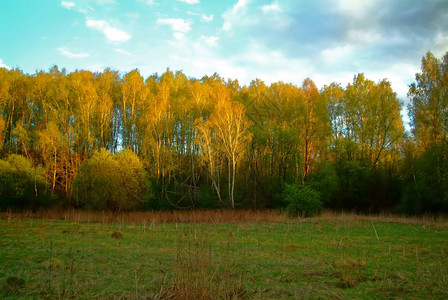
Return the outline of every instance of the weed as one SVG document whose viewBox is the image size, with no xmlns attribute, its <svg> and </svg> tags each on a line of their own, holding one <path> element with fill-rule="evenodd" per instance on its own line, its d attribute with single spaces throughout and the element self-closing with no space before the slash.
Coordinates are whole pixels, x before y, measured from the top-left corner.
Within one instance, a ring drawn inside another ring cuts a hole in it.
<svg viewBox="0 0 448 300">
<path fill-rule="evenodd" d="M 198 237 L 195 230 L 194 235 L 188 232 L 186 232 L 180 235 L 177 242 L 175 271 L 171 278 L 165 278 L 164 283 L 155 298 L 160 299 L 240 299 L 246 296 L 246 288 L 244 285 L 244 276 L 242 267 L 231 263 L 227 260 L 222 260 L 215 256 L 212 250 L 212 246 L 206 235 L 201 233 Z"/>
<path fill-rule="evenodd" d="M 369 278 L 365 274 L 365 270 L 366 262 L 358 260 L 345 259 L 336 263 L 335 267 L 338 271 L 334 273 L 339 279 L 338 286 L 344 288 L 350 288 L 354 287 L 357 283 L 362 282 L 367 280 Z"/>
<path fill-rule="evenodd" d="M 25 280 L 22 278 L 18 276 L 9 276 L 4 283 L 4 287 L 5 291 L 10 292 L 16 292 L 18 291 L 25 286 Z"/>
<path fill-rule="evenodd" d="M 111 237 L 114 238 L 119 239 L 123 237 L 123 236 L 120 232 L 116 231 L 112 233 Z"/>
</svg>

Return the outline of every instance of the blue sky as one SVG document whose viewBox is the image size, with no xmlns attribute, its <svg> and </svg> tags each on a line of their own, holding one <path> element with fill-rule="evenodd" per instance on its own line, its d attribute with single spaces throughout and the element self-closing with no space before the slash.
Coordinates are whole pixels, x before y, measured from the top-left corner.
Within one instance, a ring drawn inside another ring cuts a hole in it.
<svg viewBox="0 0 448 300">
<path fill-rule="evenodd" d="M 241 84 L 248 84 L 257 77 L 269 84 L 279 80 L 299 85 L 308 76 L 320 87 L 333 81 L 345 85 L 359 72 L 364 72 L 366 77 L 376 81 L 387 77 L 400 98 L 404 99 L 409 85 L 420 68 L 421 57 L 429 50 L 439 57 L 448 50 L 448 0 L 366 0 L 362 1 L 346 0 L 309 1 L 287 0 L 126 0 L 0 0 L 0 66 L 20 69 L 31 74 L 38 70 L 47 70 L 55 64 L 68 70 L 85 69 L 100 71 L 107 67 L 124 72 L 137 68 L 146 76 L 156 73 L 163 73 L 168 67 L 172 70 L 181 70 L 188 76 L 199 78 L 216 72 L 224 78 L 238 79 Z"/>
</svg>

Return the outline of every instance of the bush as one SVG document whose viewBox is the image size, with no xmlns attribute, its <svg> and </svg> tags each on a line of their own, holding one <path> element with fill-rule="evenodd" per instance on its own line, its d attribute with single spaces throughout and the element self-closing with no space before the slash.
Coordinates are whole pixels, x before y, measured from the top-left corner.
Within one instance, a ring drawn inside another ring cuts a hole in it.
<svg viewBox="0 0 448 300">
<path fill-rule="evenodd" d="M 370 168 L 366 166 L 367 165 L 360 160 L 339 159 L 337 162 L 336 172 L 337 171 L 338 186 L 335 194 L 330 204 L 331 207 L 338 210 L 342 209 L 360 212 L 368 212 L 369 206 L 369 178 L 371 174 Z"/>
<path fill-rule="evenodd" d="M 325 205 L 330 204 L 338 190 L 338 178 L 335 167 L 331 163 L 327 162 L 321 162 L 316 164 L 315 170 L 309 174 L 307 182 L 311 187 L 320 192 L 320 199 Z"/>
<path fill-rule="evenodd" d="M 42 206 L 46 206 L 50 205 L 51 200 L 49 195 L 46 192 L 47 183 L 44 176 L 44 170 L 40 167 L 33 167 L 31 160 L 21 155 L 11 154 L 5 159 L 0 161 L 0 209 L 23 209 L 28 208 L 35 209 Z"/>
<path fill-rule="evenodd" d="M 283 198 L 287 205 L 286 207 L 288 212 L 291 217 L 295 217 L 299 216 L 306 217 L 311 217 L 321 212 L 323 204 L 320 200 L 320 196 L 319 192 L 308 186 L 301 186 L 297 184 L 286 184 L 283 193 Z"/>
<path fill-rule="evenodd" d="M 73 184 L 73 193 L 78 205 L 89 209 L 100 210 L 127 211 L 143 208 L 149 194 L 149 183 L 147 179 L 147 175 L 142 164 L 136 154 L 131 151 L 124 151 L 118 154 L 113 154 L 104 149 L 96 153 L 82 165 Z"/>
</svg>

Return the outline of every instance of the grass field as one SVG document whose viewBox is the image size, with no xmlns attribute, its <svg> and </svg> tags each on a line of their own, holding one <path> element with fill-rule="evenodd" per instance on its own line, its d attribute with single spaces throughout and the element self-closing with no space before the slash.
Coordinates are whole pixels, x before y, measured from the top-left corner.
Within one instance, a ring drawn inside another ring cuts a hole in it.
<svg viewBox="0 0 448 300">
<path fill-rule="evenodd" d="M 0 298 L 59 298 L 196 299 L 283 299 L 410 298 L 448 299 L 448 228 L 446 220 L 400 218 L 391 216 L 370 217 L 327 213 L 320 217 L 308 219 L 290 219 L 281 213 L 271 212 L 218 212 L 207 212 L 109 215 L 98 213 L 57 212 L 42 214 L 2 214 L 0 221 Z"/>
</svg>

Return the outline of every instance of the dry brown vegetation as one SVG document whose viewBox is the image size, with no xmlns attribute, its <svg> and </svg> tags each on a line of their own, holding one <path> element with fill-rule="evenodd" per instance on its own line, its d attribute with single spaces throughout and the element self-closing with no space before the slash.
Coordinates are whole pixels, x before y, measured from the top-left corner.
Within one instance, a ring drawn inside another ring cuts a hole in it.
<svg viewBox="0 0 448 300">
<path fill-rule="evenodd" d="M 358 214 L 350 212 L 333 212 L 327 210 L 320 215 L 313 218 L 313 220 L 332 221 L 345 221 L 350 222 L 357 221 L 380 222 L 392 223 L 411 224 L 415 224 L 431 226 L 442 227 L 448 227 L 448 215 L 442 214 L 436 215 L 430 214 L 426 214 L 419 216 L 408 216 L 401 214 L 384 213 L 380 214 L 373 214 L 369 215 L 365 214 Z"/>
<path fill-rule="evenodd" d="M 60 220 L 76 222 L 129 223 L 147 224 L 166 223 L 216 224 L 264 223 L 281 223 L 294 221 L 299 222 L 304 221 L 304 218 L 290 218 L 286 212 L 275 210 L 191 210 L 159 211 L 133 212 L 100 212 L 70 209 L 72 210 L 45 210 L 34 212 L 30 211 L 18 212 L 13 212 L 9 211 L 0 213 L 0 219 L 29 219 Z M 448 227 L 448 215 L 436 215 L 428 214 L 420 216 L 410 216 L 388 213 L 367 215 L 350 212 L 335 212 L 327 210 L 318 216 L 311 218 L 305 218 L 309 221 L 327 221 L 358 222 L 362 221 L 373 222 L 381 222 L 424 225 L 440 227 Z"/>
<path fill-rule="evenodd" d="M 174 271 L 174 275 L 164 277 L 163 283 L 154 299 L 176 299 L 180 300 L 195 299 L 247 299 L 247 294 L 244 270 L 243 266 L 235 263 L 230 255 L 229 244 L 223 256 L 219 257 L 212 250 L 212 243 L 206 234 L 198 237 L 185 232 L 177 239 L 176 248 L 176 255 Z"/>
<path fill-rule="evenodd" d="M 77 222 L 91 222 L 114 223 L 137 223 L 141 224 L 162 223 L 182 223 L 205 224 L 219 224 L 242 223 L 273 223 L 283 222 L 288 220 L 287 214 L 283 212 L 274 210 L 189 210 L 133 212 L 99 212 L 71 209 L 73 210 L 44 210 L 36 212 L 28 211 L 14 213 L 8 212 L 0 213 L 0 218 L 6 219 L 9 218 L 23 218 L 53 220 L 61 220 Z"/>
</svg>

